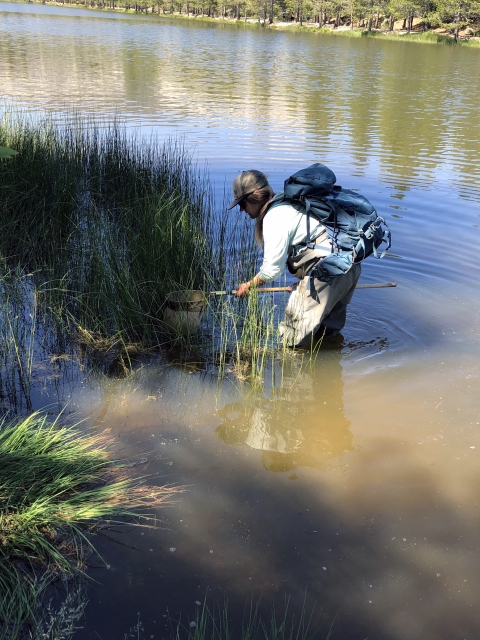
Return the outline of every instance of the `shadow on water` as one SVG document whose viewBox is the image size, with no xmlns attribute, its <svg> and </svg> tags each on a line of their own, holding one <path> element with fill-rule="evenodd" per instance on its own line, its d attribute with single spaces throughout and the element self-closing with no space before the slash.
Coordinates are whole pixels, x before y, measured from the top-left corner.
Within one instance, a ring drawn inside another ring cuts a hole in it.
<svg viewBox="0 0 480 640">
<path fill-rule="evenodd" d="M 148 636 L 168 638 L 165 615 L 189 617 L 208 591 L 211 602 L 229 600 L 230 618 L 239 625 L 246 600 L 260 598 L 264 618 L 290 595 L 292 614 L 303 609 L 310 611 L 316 601 L 315 637 L 324 638 L 334 620 L 333 639 L 473 638 L 480 622 L 475 602 L 480 564 L 475 552 L 480 515 L 475 499 L 479 471 L 456 451 L 468 440 L 467 435 L 449 442 L 449 454 L 419 455 L 416 439 L 428 439 L 448 425 L 440 413 L 421 412 L 426 396 L 422 386 L 430 373 L 419 356 L 425 348 L 448 349 L 452 342 L 412 299 L 401 301 L 395 321 L 383 324 L 377 318 L 391 318 L 392 299 L 376 296 L 376 313 L 366 318 L 360 292 L 355 298 L 345 336 L 323 342 L 314 365 L 305 364 L 295 352 L 284 359 L 280 375 L 260 393 L 234 377 L 220 381 L 194 349 L 186 361 L 153 353 L 132 359 L 133 368 L 124 376 L 113 371 L 110 363 L 54 339 L 40 322 L 32 329 L 34 319 L 19 297 L 11 311 L 25 324 L 16 328 L 19 351 L 3 351 L 7 368 L 33 361 L 33 372 L 28 390 L 13 378 L 3 390 L 5 400 L 22 409 L 27 397 L 34 408 L 56 403 L 89 418 L 96 430 L 116 436 L 121 455 L 133 461 L 148 458 L 138 469 L 153 484 L 173 483 L 187 488 L 175 505 L 161 513 L 157 530 L 108 532 L 119 545 L 98 537 L 96 545 L 109 570 L 91 568 L 90 603 L 86 612 L 86 627 L 77 638 L 121 639 L 140 615 Z M 392 380 L 381 372 L 397 365 L 398 354 L 411 353 L 412 345 L 400 332 L 402 320 L 416 314 L 416 371 L 412 371 L 406 388 L 403 370 Z M 4 318 L 1 334 L 6 345 L 13 333 Z M 450 456 L 457 454 L 464 482 L 459 491 L 458 469 Z M 373 357 L 378 369 L 364 368 Z M 35 330 L 41 341 L 31 343 Z M 352 366 L 361 375 L 351 376 Z"/>
<path fill-rule="evenodd" d="M 221 496 L 209 497 L 229 506 L 215 509 L 210 504 L 205 515 L 211 519 L 213 544 L 204 540 L 202 527 L 189 537 L 176 534 L 176 553 L 167 552 L 171 531 L 157 537 L 149 536 L 136 552 L 122 547 L 122 558 L 111 547 L 99 547 L 112 566 L 112 574 L 94 573 L 101 586 L 92 588 L 87 631 L 78 637 L 91 637 L 92 628 L 103 638 L 121 637 L 122 627 L 139 612 L 149 632 L 157 629 L 168 609 L 173 616 L 192 616 L 194 600 L 202 600 L 208 589 L 211 598 L 221 602 L 228 597 L 232 616 L 239 623 L 244 603 L 252 595 L 262 598 L 262 609 L 265 614 L 274 603 L 277 607 L 287 593 L 291 595 L 293 611 L 301 611 L 304 589 L 307 589 L 307 608 L 317 601 L 324 624 L 321 637 L 325 637 L 328 626 L 335 619 L 333 638 L 451 638 L 474 637 L 480 623 L 474 595 L 465 597 L 467 585 L 478 571 L 478 560 L 467 568 L 461 558 L 466 545 L 475 544 L 479 521 L 478 514 L 459 523 L 455 506 L 440 497 L 435 482 L 420 465 L 411 464 L 408 473 L 411 482 L 405 487 L 404 473 L 393 473 L 377 487 L 377 497 L 395 502 L 389 511 L 370 500 L 367 509 L 352 508 L 362 490 L 352 491 L 349 513 L 333 504 L 327 488 L 317 484 L 315 491 L 302 495 L 286 486 L 273 490 L 237 477 L 223 488 Z M 403 506 L 419 521 L 412 539 L 398 537 L 398 522 L 404 513 Z M 461 560 L 457 568 L 446 568 L 443 559 L 435 558 L 435 550 L 447 548 Z M 384 447 L 385 462 L 394 461 L 401 453 L 393 447 Z M 350 480 L 365 488 L 362 467 L 354 470 Z M 403 484 L 407 505 L 403 505 L 396 486 Z M 468 536 L 458 544 L 458 527 Z M 218 559 L 209 561 L 209 545 Z M 220 531 L 214 526 L 215 515 L 221 523 Z M 419 537 L 428 530 L 428 543 Z M 152 545 L 153 554 L 149 554 L 144 544 Z M 118 602 L 124 602 L 122 613 L 118 611 Z M 408 494 L 413 491 L 418 494 L 414 500 Z"/>
<path fill-rule="evenodd" d="M 210 602 L 228 600 L 231 620 L 239 625 L 247 599 L 261 597 L 260 611 L 266 616 L 290 595 L 292 611 L 301 611 L 304 600 L 308 612 L 316 601 L 314 637 L 325 638 L 334 619 L 332 638 L 393 640 L 410 639 L 474 638 L 480 623 L 476 602 L 480 564 L 475 549 L 480 516 L 475 488 L 479 472 L 468 463 L 463 497 L 452 486 L 460 467 L 452 467 L 451 452 L 457 453 L 456 444 L 424 455 L 407 429 L 390 432 L 390 418 L 375 407 L 375 394 L 365 392 L 363 400 L 352 403 L 352 393 L 362 396 L 363 380 L 345 377 L 339 347 L 321 351 L 314 369 L 300 368 L 294 358 L 287 364 L 282 386 L 263 395 L 247 393 L 237 386 L 209 382 L 204 374 L 189 374 L 174 368 L 144 371 L 142 382 L 118 382 L 122 397 L 114 400 L 101 426 L 118 434 L 134 456 L 149 447 L 155 452 L 144 472 L 153 474 L 152 483 L 172 481 L 187 487 L 180 501 L 161 514 L 164 520 L 155 532 L 111 534 L 132 548 L 99 542 L 99 550 L 111 569 L 91 572 L 98 584 L 91 586 L 86 630 L 79 633 L 79 639 L 91 638 L 93 630 L 102 639 L 121 637 L 139 612 L 147 637 L 168 637 L 167 610 L 172 619 L 193 620 L 195 601 L 202 601 L 207 591 Z M 406 405 L 396 409 L 395 420 L 408 423 L 415 414 L 423 438 L 427 437 L 422 415 L 417 414 Z M 438 413 L 435 433 L 442 432 L 444 418 Z M 412 407 L 418 406 L 418 396 L 410 397 Z M 376 423 L 369 432 L 368 421 Z"/>
</svg>

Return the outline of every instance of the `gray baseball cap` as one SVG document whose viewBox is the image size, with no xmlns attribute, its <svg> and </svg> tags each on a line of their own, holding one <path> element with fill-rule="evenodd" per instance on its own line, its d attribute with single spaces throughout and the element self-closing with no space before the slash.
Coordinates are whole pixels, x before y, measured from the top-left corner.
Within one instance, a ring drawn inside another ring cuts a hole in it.
<svg viewBox="0 0 480 640">
<path fill-rule="evenodd" d="M 250 195 L 258 189 L 262 189 L 268 185 L 268 179 L 262 172 L 255 170 L 247 170 L 238 175 L 234 180 L 232 185 L 233 191 L 234 199 L 227 209 L 229 210 L 241 203 Z"/>
</svg>

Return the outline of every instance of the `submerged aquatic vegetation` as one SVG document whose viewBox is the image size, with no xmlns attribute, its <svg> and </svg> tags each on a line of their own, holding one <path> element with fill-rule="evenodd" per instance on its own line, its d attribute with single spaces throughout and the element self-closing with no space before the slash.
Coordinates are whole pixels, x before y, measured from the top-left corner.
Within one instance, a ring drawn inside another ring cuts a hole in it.
<svg viewBox="0 0 480 640">
<path fill-rule="evenodd" d="M 25 625 L 34 623 L 41 599 L 49 584 L 59 578 L 65 579 L 80 575 L 88 548 L 93 549 L 89 534 L 105 523 L 119 523 L 133 517 L 147 524 L 153 519 L 152 511 L 172 495 L 172 488 L 146 486 L 141 479 L 127 475 L 127 465 L 112 459 L 107 448 L 107 441 L 99 436 L 81 434 L 75 426 L 61 426 L 57 420 L 50 424 L 44 415 L 34 413 L 27 417 L 0 424 L 0 638 L 20 638 Z"/>
<path fill-rule="evenodd" d="M 55 606 L 51 599 L 46 605 L 43 610 L 34 621 L 33 627 L 29 632 L 29 640 L 70 640 L 74 635 L 77 630 L 82 628 L 81 622 L 87 603 L 86 591 L 83 584 L 78 584 L 71 588 L 67 588 L 65 595 L 62 601 Z"/>
</svg>

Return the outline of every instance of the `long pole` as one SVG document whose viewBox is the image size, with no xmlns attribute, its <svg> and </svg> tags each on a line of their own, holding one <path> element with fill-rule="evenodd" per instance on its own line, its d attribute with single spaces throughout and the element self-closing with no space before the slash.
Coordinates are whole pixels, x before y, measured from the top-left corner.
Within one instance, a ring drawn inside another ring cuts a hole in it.
<svg viewBox="0 0 480 640">
<path fill-rule="evenodd" d="M 387 283 L 382 283 L 360 284 L 356 286 L 356 289 L 388 288 L 394 287 L 398 286 L 396 282 L 389 282 Z M 257 293 L 292 292 L 292 287 L 260 287 L 256 289 Z M 237 290 L 233 290 L 229 291 L 225 290 L 223 291 L 216 291 L 210 292 L 210 295 L 228 295 L 235 294 Z"/>
</svg>

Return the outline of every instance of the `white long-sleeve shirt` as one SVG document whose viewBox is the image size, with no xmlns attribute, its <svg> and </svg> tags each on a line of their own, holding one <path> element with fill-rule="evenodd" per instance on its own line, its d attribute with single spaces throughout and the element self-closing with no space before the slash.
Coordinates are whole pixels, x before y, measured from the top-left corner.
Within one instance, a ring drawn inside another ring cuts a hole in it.
<svg viewBox="0 0 480 640">
<path fill-rule="evenodd" d="M 258 275 L 264 283 L 268 283 L 276 279 L 284 270 L 287 257 L 294 246 L 307 242 L 307 216 L 289 204 L 285 203 L 274 207 L 267 212 L 263 221 L 263 228 L 264 250 L 263 261 Z M 322 234 L 325 228 L 314 216 L 310 214 L 310 236 L 312 241 Z M 331 246 L 327 237 L 317 248 L 325 246 L 326 255 L 331 252 Z"/>
</svg>

